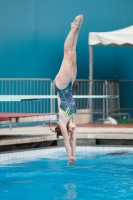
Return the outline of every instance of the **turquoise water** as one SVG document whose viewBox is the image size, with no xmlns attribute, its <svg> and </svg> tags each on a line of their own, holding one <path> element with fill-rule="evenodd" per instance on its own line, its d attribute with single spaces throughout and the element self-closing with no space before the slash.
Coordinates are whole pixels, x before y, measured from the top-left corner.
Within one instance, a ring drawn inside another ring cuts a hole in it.
<svg viewBox="0 0 133 200">
<path fill-rule="evenodd" d="M 126 153 L 122 154 L 90 154 L 84 153 L 78 153 L 77 157 L 79 162 L 74 163 L 74 165 L 70 167 L 67 166 L 66 153 L 60 153 L 55 155 L 56 158 L 45 158 L 37 159 L 33 161 L 13 164 L 1 165 L 0 168 L 0 199 L 5 200 L 9 199 L 14 200 L 51 200 L 58 199 L 56 200 L 65 199 L 76 199 L 80 200 L 85 199 L 100 200 L 107 199 L 105 200 L 114 199 L 129 199 L 133 199 L 133 154 Z"/>
</svg>

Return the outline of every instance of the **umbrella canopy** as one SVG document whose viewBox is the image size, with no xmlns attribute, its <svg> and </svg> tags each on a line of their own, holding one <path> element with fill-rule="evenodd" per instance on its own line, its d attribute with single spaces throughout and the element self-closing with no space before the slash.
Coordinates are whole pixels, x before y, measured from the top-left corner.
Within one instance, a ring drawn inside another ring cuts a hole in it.
<svg viewBox="0 0 133 200">
<path fill-rule="evenodd" d="M 89 45 L 109 45 L 113 46 L 117 45 L 124 46 L 133 46 L 133 25 L 122 29 L 108 32 L 90 32 L 89 35 L 88 41 Z"/>
<path fill-rule="evenodd" d="M 96 45 L 101 45 L 108 46 L 106 45 L 115 46 L 133 46 L 133 25 L 122 29 L 108 32 L 90 32 L 89 35 L 88 39 L 89 51 L 89 79 L 92 80 L 93 80 L 93 46 Z M 92 99 L 89 99 L 88 103 L 90 111 L 90 123 L 93 122 L 93 108 Z M 89 88 L 89 95 L 92 95 L 93 93 L 93 83 L 94 82 L 90 81 Z M 106 117 L 108 117 L 108 112 L 106 109 Z M 104 114 L 104 109 L 103 112 Z"/>
</svg>

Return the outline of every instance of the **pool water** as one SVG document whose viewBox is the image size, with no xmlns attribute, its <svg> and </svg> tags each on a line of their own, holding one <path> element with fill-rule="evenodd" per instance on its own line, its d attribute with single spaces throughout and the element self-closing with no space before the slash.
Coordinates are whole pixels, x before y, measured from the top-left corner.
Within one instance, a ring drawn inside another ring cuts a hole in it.
<svg viewBox="0 0 133 200">
<path fill-rule="evenodd" d="M 70 167 L 67 166 L 66 153 L 60 153 L 57 156 L 57 151 L 54 159 L 54 152 L 51 158 L 43 158 L 25 162 L 13 164 L 0 165 L 0 199 L 4 200 L 8 199 L 15 200 L 47 200 L 74 199 L 81 200 L 85 199 L 100 200 L 107 199 L 105 200 L 113 199 L 117 199 L 126 200 L 133 199 L 133 153 L 103 154 L 99 154 L 79 152 L 77 156 L 78 162 L 74 163 L 74 165 Z"/>
</svg>

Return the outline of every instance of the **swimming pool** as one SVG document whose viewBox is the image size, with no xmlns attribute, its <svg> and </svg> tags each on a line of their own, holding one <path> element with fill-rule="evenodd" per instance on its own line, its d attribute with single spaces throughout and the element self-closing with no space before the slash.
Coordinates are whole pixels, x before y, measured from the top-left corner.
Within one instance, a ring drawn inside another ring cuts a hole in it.
<svg viewBox="0 0 133 200">
<path fill-rule="evenodd" d="M 49 149 L 44 155 L 39 156 L 34 151 L 34 159 L 24 157 L 19 159 L 19 160 L 12 156 L 11 158 L 5 161 L 1 161 L 0 170 L 0 199 L 4 200 L 7 199 L 27 200 L 62 199 L 107 199 L 105 200 L 112 199 L 133 199 L 133 154 L 132 147 L 130 150 L 117 148 L 113 150 L 107 151 L 98 151 L 98 148 L 93 148 L 94 151 L 92 151 L 88 148 L 77 148 L 77 156 L 78 162 L 74 163 L 74 165 L 70 167 L 67 166 L 67 162 L 66 155 L 65 151 L 57 148 L 51 151 L 51 153 Z M 30 150 L 29 156 L 32 155 Z"/>
</svg>

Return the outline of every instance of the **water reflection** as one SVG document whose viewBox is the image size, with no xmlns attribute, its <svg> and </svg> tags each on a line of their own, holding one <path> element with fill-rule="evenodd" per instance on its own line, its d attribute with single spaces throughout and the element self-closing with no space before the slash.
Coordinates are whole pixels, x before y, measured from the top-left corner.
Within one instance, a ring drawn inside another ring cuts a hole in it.
<svg viewBox="0 0 133 200">
<path fill-rule="evenodd" d="M 68 184 L 64 184 L 63 187 L 66 191 L 67 192 L 64 196 L 64 198 L 69 199 L 75 199 L 77 196 L 76 187 L 75 183 L 66 183 Z"/>
</svg>

